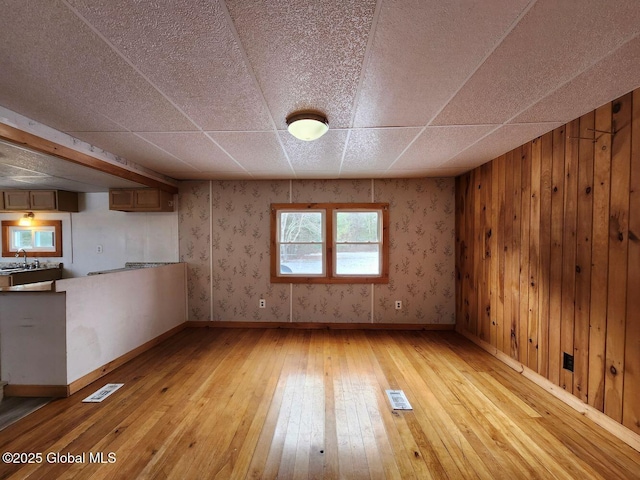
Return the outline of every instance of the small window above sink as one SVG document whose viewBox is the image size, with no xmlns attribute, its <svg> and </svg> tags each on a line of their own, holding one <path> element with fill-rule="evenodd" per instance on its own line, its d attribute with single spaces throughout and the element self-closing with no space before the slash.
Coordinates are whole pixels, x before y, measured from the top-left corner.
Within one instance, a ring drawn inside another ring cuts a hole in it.
<svg viewBox="0 0 640 480">
<path fill-rule="evenodd" d="M 17 252 L 22 249 L 31 257 L 62 257 L 62 223 L 59 219 L 49 221 L 35 221 L 29 226 L 20 226 L 18 221 L 2 221 L 2 257 L 15 257 Z"/>
</svg>

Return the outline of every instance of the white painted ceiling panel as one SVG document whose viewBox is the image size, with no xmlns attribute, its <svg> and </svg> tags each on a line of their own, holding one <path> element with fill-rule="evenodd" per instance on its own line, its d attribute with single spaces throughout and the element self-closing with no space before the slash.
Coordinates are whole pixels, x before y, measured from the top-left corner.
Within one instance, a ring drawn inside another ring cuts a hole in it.
<svg viewBox="0 0 640 480">
<path fill-rule="evenodd" d="M 338 0 L 326 0 L 319 2 L 310 2 L 306 0 L 248 2 L 244 0 L 226 0 L 230 15 L 261 87 L 278 128 L 286 128 L 285 119 L 288 114 L 301 109 L 318 109 L 327 115 L 332 126 L 342 128 L 350 126 L 353 107 L 375 9 L 375 0 L 348 1 Z"/>
<path fill-rule="evenodd" d="M 269 115 L 223 11 L 218 1 L 196 2 L 188 0 L 165 2 L 131 2 L 127 0 L 112 1 L 95 3 L 84 0 L 69 0 L 78 13 L 92 25 L 154 85 L 201 128 L 207 130 L 267 129 L 271 127 Z"/>
<path fill-rule="evenodd" d="M 200 132 L 168 132 L 166 133 L 141 133 L 140 136 L 166 152 L 180 159 L 188 165 L 199 171 L 214 171 L 218 170 L 228 172 L 240 172 L 245 170 L 219 147 L 205 134 Z"/>
<path fill-rule="evenodd" d="M 503 126 L 485 137 L 447 162 L 446 166 L 452 168 L 458 167 L 467 169 L 479 159 L 484 163 L 493 159 L 529 141 L 562 125 L 563 124 L 559 123 L 529 124 L 512 124 Z M 513 144 L 515 138 L 518 143 Z"/>
<path fill-rule="evenodd" d="M 366 129 L 353 129 L 351 132 L 341 169 L 341 173 L 346 175 L 360 172 L 364 170 L 372 172 L 385 172 L 411 141 L 419 134 L 421 129 L 415 128 L 388 128 Z"/>
<path fill-rule="evenodd" d="M 70 134 L 80 139 L 93 145 L 97 145 L 106 150 L 118 156 L 125 158 L 136 158 L 136 162 L 143 166 L 156 171 L 173 170 L 189 170 L 195 172 L 198 170 L 183 160 L 179 159 L 142 138 L 133 133 L 123 132 L 70 132 Z"/>
<path fill-rule="evenodd" d="M 451 158 L 474 143 L 481 137 L 495 129 L 498 125 L 475 125 L 467 126 L 426 127 L 421 134 L 397 160 L 393 165 L 393 169 L 418 171 L 425 168 L 437 168 Z"/>
<path fill-rule="evenodd" d="M 628 85 L 636 85 L 632 88 L 640 87 L 640 35 L 615 51 L 613 55 L 607 57 L 515 118 L 513 123 L 524 123 L 536 121 L 560 121 L 565 123 L 593 110 L 593 104 L 600 105 L 626 94 L 629 90 Z M 611 82 L 611 76 L 623 81 Z"/>
<path fill-rule="evenodd" d="M 450 98 L 494 47 L 527 5 L 528 0 L 502 0 L 491 2 L 479 2 L 475 0 L 465 0 L 454 2 L 435 0 L 412 2 L 395 0 L 383 2 L 372 45 L 357 108 L 355 127 L 426 125 Z"/>
<path fill-rule="evenodd" d="M 431 124 L 445 125 L 504 123 L 587 69 L 597 61 L 640 33 L 640 5 L 637 0 L 617 1 L 613 3 L 607 0 L 539 0 L 516 26 L 456 96 Z"/>
<path fill-rule="evenodd" d="M 640 86 L 640 2 L 636 0 L 489 0 L 423 1 L 379 0 L 310 2 L 303 0 L 232 0 L 132 2 L 125 0 L 9 0 L 0 14 L 0 106 L 76 137 L 121 158 L 178 179 L 288 179 L 413 177 L 452 175 L 468 170 Z M 317 142 L 301 142 L 287 134 L 285 116 L 302 108 L 326 113 L 331 130 Z M 64 173 L 68 180 L 89 184 L 108 179 L 73 177 L 73 164 Z M 9 151 L 13 166 L 28 168 L 34 161 Z M 0 181 L 16 183 L 16 172 L 0 170 Z"/>
<path fill-rule="evenodd" d="M 243 167 L 247 172 L 261 176 L 259 172 L 278 172 L 282 176 L 287 177 L 293 175 L 293 170 L 287 158 L 279 141 L 279 135 L 269 132 L 206 132 L 214 140 Z"/>
<path fill-rule="evenodd" d="M 20 76 L 5 75 L 6 69 L 0 69 L 0 105 L 15 111 L 21 110 L 28 118 L 38 118 L 39 122 L 61 131 L 124 131 L 125 129 L 101 114 L 92 110 L 85 104 L 63 91 L 57 89 L 44 78 L 32 79 L 28 85 L 23 82 Z"/>
<path fill-rule="evenodd" d="M 325 177 L 334 178 L 338 176 L 348 133 L 347 130 L 330 130 L 324 136 L 313 142 L 308 142 L 299 140 L 293 137 L 286 132 L 280 132 L 280 137 L 292 166 L 296 174 L 304 176 L 313 172 L 319 173 L 324 172 Z"/>
<path fill-rule="evenodd" d="M 3 40 L 0 44 L 0 56 L 11 58 L 19 56 L 26 64 L 22 69 L 6 71 L 6 75 L 16 75 L 25 86 L 32 84 L 31 75 L 40 76 L 60 90 L 64 91 L 123 127 L 133 130 L 182 130 L 192 126 L 157 90 L 150 85 L 85 24 L 60 2 L 35 2 L 22 2 L 14 8 L 4 8 L 0 19 L 0 28 L 3 33 Z"/>
</svg>

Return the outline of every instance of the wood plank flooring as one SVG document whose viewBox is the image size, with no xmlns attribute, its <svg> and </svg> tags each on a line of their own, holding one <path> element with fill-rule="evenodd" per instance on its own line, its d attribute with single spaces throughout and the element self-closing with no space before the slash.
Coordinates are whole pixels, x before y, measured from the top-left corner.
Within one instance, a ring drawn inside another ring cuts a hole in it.
<svg viewBox="0 0 640 480">
<path fill-rule="evenodd" d="M 438 479 L 640 479 L 640 454 L 454 332 L 244 329 L 187 329 L 74 395 L 53 402 L 0 432 L 0 452 L 43 453 L 42 464 L 0 464 L 0 478 L 168 478 L 271 479 L 343 478 Z M 82 404 L 81 400 L 106 383 L 125 383 L 124 387 L 100 404 Z M 415 410 L 392 412 L 384 389 L 403 389 Z M 76 463 L 52 463 L 54 453 L 85 456 Z M 103 452 L 105 463 L 90 463 L 95 452 Z"/>
</svg>

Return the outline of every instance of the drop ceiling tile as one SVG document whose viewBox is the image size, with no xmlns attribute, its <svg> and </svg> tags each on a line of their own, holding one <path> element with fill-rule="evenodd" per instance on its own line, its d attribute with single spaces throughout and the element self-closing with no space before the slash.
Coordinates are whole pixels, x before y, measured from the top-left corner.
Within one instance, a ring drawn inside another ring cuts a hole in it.
<svg viewBox="0 0 640 480">
<path fill-rule="evenodd" d="M 243 171 L 242 167 L 210 139 L 206 134 L 199 132 L 164 132 L 162 133 L 139 133 L 141 137 L 151 142 L 163 150 L 173 155 L 188 165 L 199 171 L 229 171 L 234 172 Z"/>
<path fill-rule="evenodd" d="M 103 192 L 108 191 L 109 186 L 98 186 L 72 180 L 67 178 L 51 177 L 15 177 L 15 180 L 19 182 L 24 182 L 20 188 L 39 189 L 49 189 L 66 190 L 76 192 Z"/>
<path fill-rule="evenodd" d="M 207 172 L 200 172 L 192 173 L 184 171 L 176 171 L 172 172 L 169 172 L 171 177 L 180 180 L 249 180 L 253 177 L 247 172 L 242 171 L 234 172 L 213 171 Z"/>
<path fill-rule="evenodd" d="M 395 175 L 397 170 L 407 170 L 411 171 L 437 167 L 468 147 L 497 127 L 497 125 L 478 125 L 472 126 L 427 127 L 424 131 L 409 148 L 392 166 L 389 170 L 389 174 Z"/>
<path fill-rule="evenodd" d="M 130 130 L 152 131 L 165 130 L 186 130 L 194 126 L 152 86 L 118 55 L 66 6 L 61 2 L 15 2 L 11 8 L 4 8 L 0 19 L 0 30 L 3 34 L 3 40 L 0 44 L 0 58 L 9 59 L 10 65 L 9 72 L 24 90 L 32 92 L 44 81 L 55 86 L 56 90 L 65 92 L 88 109 L 98 112 L 121 126 Z M 23 109 L 13 107 L 21 114 Z M 56 105 L 60 100 L 53 98 Z"/>
<path fill-rule="evenodd" d="M 47 176 L 46 174 L 11 165 L 11 162 L 17 160 L 19 163 L 19 159 L 6 158 L 0 150 L 0 177 L 30 176 Z"/>
<path fill-rule="evenodd" d="M 370 179 L 308 179 L 293 181 L 291 195 L 293 202 L 305 203 L 310 202 L 370 202 L 372 197 L 371 192 L 371 187 L 372 183 Z"/>
<path fill-rule="evenodd" d="M 212 138 L 238 162 L 248 171 L 252 172 L 260 170 L 267 170 L 267 166 L 275 171 L 285 173 L 287 177 L 293 176 L 293 171 L 285 155 L 277 133 L 273 132 L 205 132 Z"/>
<path fill-rule="evenodd" d="M 17 176 L 15 177 L 0 177 L 0 188 L 7 189 L 20 189 L 29 188 L 29 180 L 37 178 L 39 177 L 21 177 Z"/>
<path fill-rule="evenodd" d="M 84 0 L 70 0 L 71 5 L 103 35 L 156 86 L 204 130 L 268 129 L 272 127 L 268 111 L 224 13 L 218 1 L 196 2 L 189 0 L 175 0 L 171 2 L 131 2 L 127 0 L 117 0 L 97 3 Z"/>
<path fill-rule="evenodd" d="M 528 124 L 513 124 L 505 125 L 499 128 L 449 161 L 441 165 L 440 168 L 445 169 L 454 169 L 458 168 L 469 169 L 474 168 L 496 158 L 501 155 L 512 150 L 517 147 L 564 124 L 556 121 L 550 123 Z"/>
<path fill-rule="evenodd" d="M 558 121 L 566 123 L 602 105 L 631 91 L 640 86 L 640 35 L 624 45 L 609 56 L 604 59 L 515 118 L 513 123 L 520 123 L 550 121 Z M 610 81 L 613 75 L 617 81 Z"/>
<path fill-rule="evenodd" d="M 97 131 L 124 131 L 124 128 L 100 114 L 92 110 L 84 103 L 60 90 L 45 78 L 35 78 L 31 76 L 29 83 L 25 83 L 20 75 L 14 76 L 10 69 L 0 69 L 0 105 L 33 119 L 38 119 L 38 122 L 64 132 L 76 130 Z"/>
<path fill-rule="evenodd" d="M 640 11 L 637 0 L 617 1 L 614 7 L 608 0 L 539 0 L 524 17 L 434 121 L 431 125 L 450 125 L 504 123 L 589 67 L 601 58 L 612 52 L 640 32 Z"/>
<path fill-rule="evenodd" d="M 71 135 L 113 154 L 131 161 L 160 173 L 164 173 L 166 171 L 179 169 L 196 171 L 195 168 L 180 160 L 132 133 L 114 132 L 70 132 Z"/>
<path fill-rule="evenodd" d="M 324 172 L 324 174 L 333 177 L 339 176 L 341 162 L 347 136 L 347 130 L 329 130 L 324 136 L 319 139 L 312 142 L 308 142 L 296 139 L 286 131 L 279 132 L 281 139 L 294 170 L 297 176 L 303 177 L 311 172 Z"/>
<path fill-rule="evenodd" d="M 142 184 L 104 173 L 100 171 L 89 168 L 85 168 L 77 166 L 81 168 L 74 169 L 73 173 L 65 175 L 66 179 L 89 185 L 96 185 L 108 188 L 128 188 L 145 187 Z M 103 189 L 102 191 L 107 191 Z"/>
<path fill-rule="evenodd" d="M 394 170 L 395 178 L 445 178 L 454 177 L 463 173 L 469 170 L 469 168 L 463 167 L 456 167 L 454 168 L 430 168 L 415 170 Z"/>
<path fill-rule="evenodd" d="M 368 176 L 372 171 L 382 171 L 388 168 L 419 133 L 421 128 L 385 128 L 355 129 L 351 130 L 340 174 L 359 172 L 364 176 Z"/>
<path fill-rule="evenodd" d="M 383 2 L 368 59 L 354 125 L 358 127 L 379 126 L 424 126 L 446 103 L 503 35 L 527 4 L 529 0 L 500 0 L 489 2 L 480 2 L 473 0 L 446 2 L 435 0 L 412 2 L 394 0 Z"/>
<path fill-rule="evenodd" d="M 242 0 L 226 0 L 229 12 L 278 128 L 285 129 L 285 117 L 294 111 L 304 109 L 317 109 L 328 115 L 330 126 L 342 128 L 350 126 L 353 106 L 376 4 L 376 0 L 364 0 L 356 2 L 329 1 L 309 2 L 305 0 L 249 2 Z"/>
</svg>

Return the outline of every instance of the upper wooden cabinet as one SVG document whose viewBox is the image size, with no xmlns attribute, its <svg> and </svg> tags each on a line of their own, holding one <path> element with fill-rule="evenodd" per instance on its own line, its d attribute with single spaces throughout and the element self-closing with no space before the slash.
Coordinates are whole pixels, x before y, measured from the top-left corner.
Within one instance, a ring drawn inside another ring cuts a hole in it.
<svg viewBox="0 0 640 480">
<path fill-rule="evenodd" d="M 34 211 L 53 211 L 78 212 L 78 196 L 76 192 L 71 192 L 59 190 L 11 190 L 2 192 L 2 199 L 4 204 L 1 209 L 7 211 L 23 211 L 27 210 Z"/>
<path fill-rule="evenodd" d="M 170 212 L 174 210 L 173 195 L 160 189 L 146 188 L 141 189 L 110 189 L 109 206 L 110 210 L 130 212 Z"/>
</svg>

